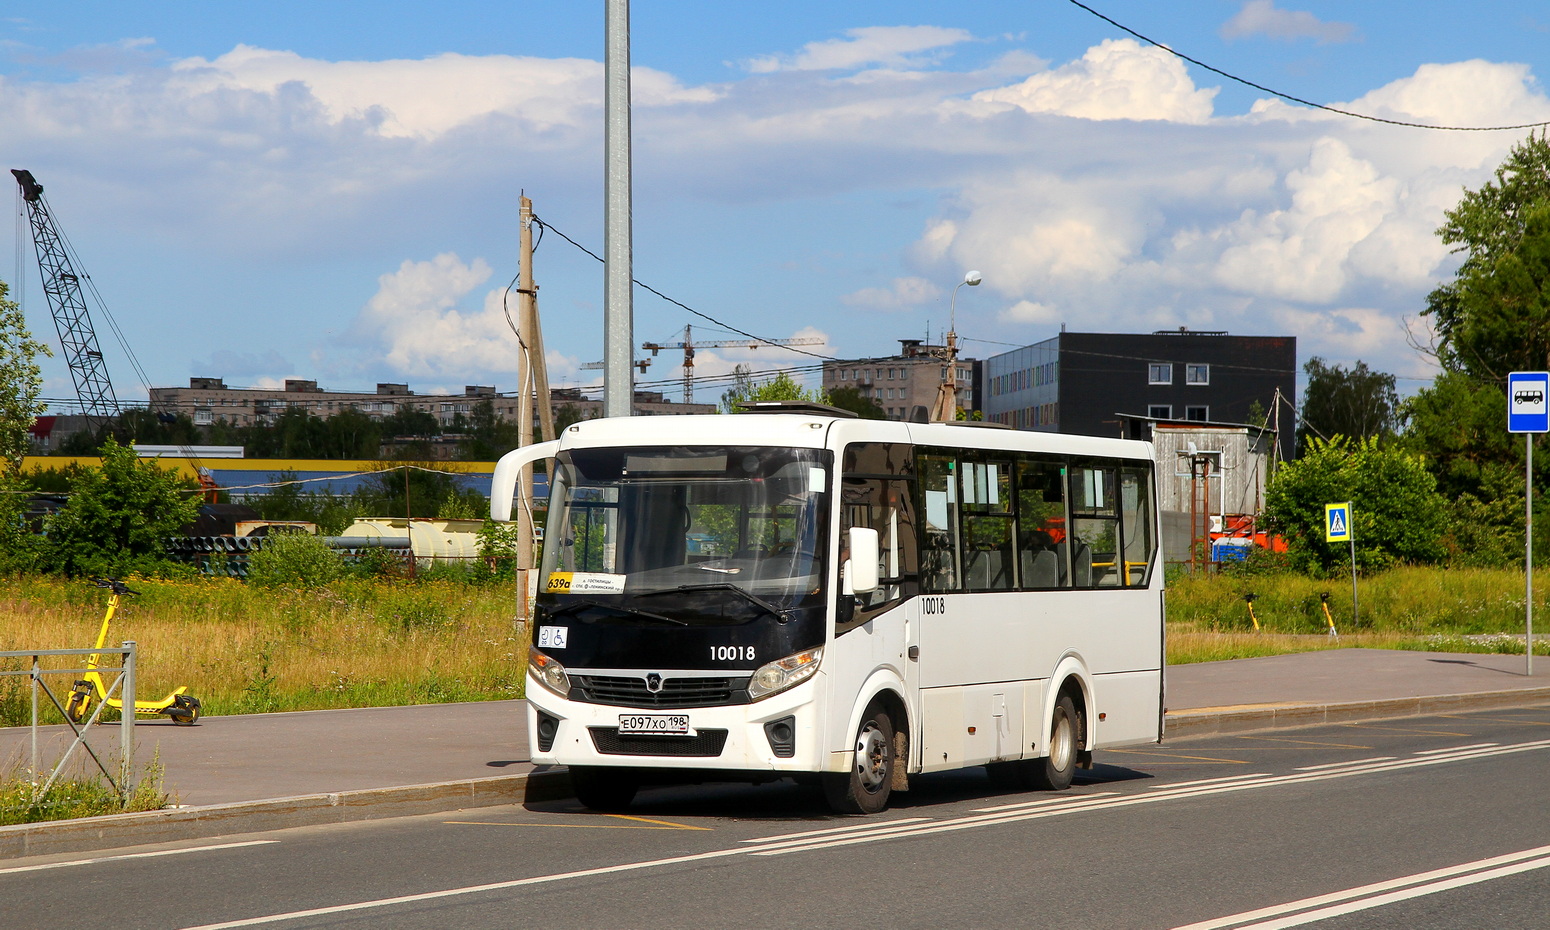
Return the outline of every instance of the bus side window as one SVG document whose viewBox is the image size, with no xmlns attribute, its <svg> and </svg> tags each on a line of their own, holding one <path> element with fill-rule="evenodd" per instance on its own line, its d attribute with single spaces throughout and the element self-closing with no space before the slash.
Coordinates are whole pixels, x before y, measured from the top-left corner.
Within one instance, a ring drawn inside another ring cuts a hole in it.
<svg viewBox="0 0 1550 930">
<path fill-rule="evenodd" d="M 947 593 L 958 589 L 957 487 L 954 458 L 948 455 L 921 453 L 917 455 L 918 478 L 923 508 L 923 530 L 920 535 L 921 587 L 923 593 Z"/>
<path fill-rule="evenodd" d="M 1063 466 L 1057 461 L 1022 458 L 1017 463 L 1017 546 L 1021 588 L 1036 591 L 1070 586 L 1069 554 Z"/>
<path fill-rule="evenodd" d="M 961 553 L 963 588 L 969 591 L 995 591 L 1013 589 L 1013 566 L 1011 470 L 1009 462 L 986 462 L 962 461 L 960 465 L 963 548 Z"/>
<path fill-rule="evenodd" d="M 1115 468 L 1078 465 L 1070 469 L 1070 486 L 1073 583 L 1077 587 L 1102 586 L 1120 586 L 1123 574 L 1116 492 Z"/>
<path fill-rule="evenodd" d="M 1144 467 L 1126 467 L 1120 471 L 1121 522 L 1123 529 L 1123 583 L 1132 586 L 1144 586 L 1148 584 L 1156 548 L 1155 527 L 1151 496 L 1151 471 Z"/>
</svg>

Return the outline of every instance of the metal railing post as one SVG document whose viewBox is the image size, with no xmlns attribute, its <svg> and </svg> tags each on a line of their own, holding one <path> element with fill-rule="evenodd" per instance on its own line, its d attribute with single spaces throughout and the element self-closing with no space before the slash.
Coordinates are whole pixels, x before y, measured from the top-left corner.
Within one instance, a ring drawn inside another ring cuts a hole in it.
<svg viewBox="0 0 1550 930">
<path fill-rule="evenodd" d="M 135 701 L 136 642 L 131 640 L 123 642 L 123 684 L 121 692 L 121 749 L 123 769 L 121 778 L 122 792 L 126 802 L 133 793 Z"/>
<path fill-rule="evenodd" d="M 39 657 L 35 655 L 32 659 L 31 692 L 31 753 L 29 773 L 29 781 L 35 784 L 38 770 L 38 727 L 39 723 L 38 706 L 38 697 L 40 666 Z"/>
</svg>

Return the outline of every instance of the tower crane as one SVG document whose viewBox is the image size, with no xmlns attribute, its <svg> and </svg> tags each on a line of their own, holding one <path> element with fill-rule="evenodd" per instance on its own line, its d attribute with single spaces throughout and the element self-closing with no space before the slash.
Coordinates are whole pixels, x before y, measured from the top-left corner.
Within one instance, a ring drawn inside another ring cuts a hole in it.
<svg viewBox="0 0 1550 930">
<path fill-rule="evenodd" d="M 12 169 L 27 208 L 44 289 L 82 408 L 89 424 L 118 415 L 119 408 L 83 295 L 80 278 L 74 268 L 62 237 L 43 197 L 43 188 L 28 170 Z"/>
<path fill-rule="evenodd" d="M 650 350 L 654 357 L 661 349 L 682 349 L 684 353 L 683 368 L 683 403 L 693 403 L 694 356 L 696 348 L 727 348 L 731 347 L 756 349 L 766 345 L 785 346 L 823 345 L 824 339 L 816 337 L 801 337 L 789 339 L 749 340 L 720 340 L 695 343 L 692 339 L 692 326 L 685 325 L 683 341 L 671 343 L 642 343 L 642 349 Z"/>
</svg>

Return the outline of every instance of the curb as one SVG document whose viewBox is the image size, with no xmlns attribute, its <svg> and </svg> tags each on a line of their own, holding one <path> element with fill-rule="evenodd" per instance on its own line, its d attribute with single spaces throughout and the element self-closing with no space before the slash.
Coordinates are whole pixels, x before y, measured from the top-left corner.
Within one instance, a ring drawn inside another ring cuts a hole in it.
<svg viewBox="0 0 1550 930">
<path fill-rule="evenodd" d="M 1550 687 L 1327 704 L 1269 704 L 1197 709 L 1166 713 L 1164 739 L 1192 737 L 1263 730 L 1309 727 L 1326 724 L 1435 715 L 1464 711 L 1523 706 L 1550 701 Z"/>
<path fill-rule="evenodd" d="M 0 860 L 42 855 L 104 850 L 144 844 L 189 840 L 309 826 L 391 818 L 568 797 L 571 789 L 568 772 L 557 770 L 420 785 L 359 790 L 0 827 Z"/>
</svg>

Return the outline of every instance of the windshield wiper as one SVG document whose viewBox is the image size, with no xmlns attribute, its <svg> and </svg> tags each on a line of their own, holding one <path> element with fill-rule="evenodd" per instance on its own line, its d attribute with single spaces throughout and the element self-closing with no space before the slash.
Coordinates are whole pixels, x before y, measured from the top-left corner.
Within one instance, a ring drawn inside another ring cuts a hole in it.
<svg viewBox="0 0 1550 930">
<path fill-rule="evenodd" d="M 552 618 L 591 607 L 613 612 L 625 616 L 636 616 L 671 624 L 685 626 L 691 625 L 686 621 L 646 611 L 606 603 L 589 599 L 580 599 L 547 611 L 547 615 Z"/>
<path fill-rule="evenodd" d="M 774 616 L 782 623 L 787 622 L 790 618 L 786 611 L 776 607 L 765 600 L 737 585 L 726 582 L 717 583 L 687 584 L 665 589 L 645 592 L 635 595 L 637 599 L 673 593 L 686 593 L 713 590 L 723 590 L 732 592 Z"/>
</svg>

